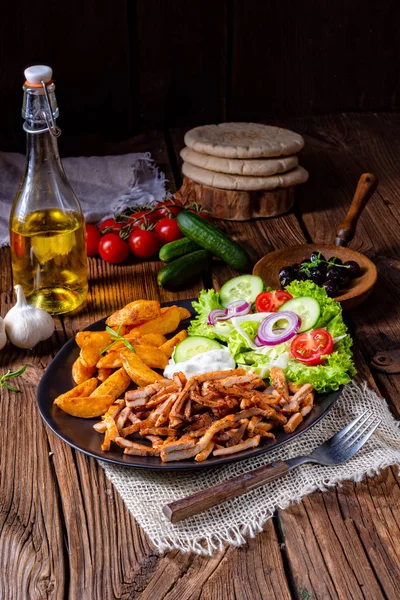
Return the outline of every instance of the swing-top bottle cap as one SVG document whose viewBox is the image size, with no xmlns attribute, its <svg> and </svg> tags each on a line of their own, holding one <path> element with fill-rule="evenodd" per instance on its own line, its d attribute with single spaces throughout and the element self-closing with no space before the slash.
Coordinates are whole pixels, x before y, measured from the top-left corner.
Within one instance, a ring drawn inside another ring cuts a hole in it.
<svg viewBox="0 0 400 600">
<path fill-rule="evenodd" d="M 36 85 L 41 84 L 42 80 L 43 82 L 48 83 L 52 81 L 52 70 L 49 66 L 41 65 L 36 65 L 27 68 L 24 72 L 25 77 L 28 85 Z"/>
</svg>

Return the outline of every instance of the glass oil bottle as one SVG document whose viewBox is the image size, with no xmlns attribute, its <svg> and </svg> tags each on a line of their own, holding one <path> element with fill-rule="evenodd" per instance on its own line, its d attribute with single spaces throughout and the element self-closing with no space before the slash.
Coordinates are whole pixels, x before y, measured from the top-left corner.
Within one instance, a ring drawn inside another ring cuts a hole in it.
<svg viewBox="0 0 400 600">
<path fill-rule="evenodd" d="M 27 154 L 25 171 L 12 207 L 10 217 L 10 244 L 14 285 L 18 284 L 22 286 L 28 302 L 55 315 L 69 312 L 77 308 L 85 299 L 88 289 L 87 259 L 85 245 L 85 225 L 80 205 L 67 179 L 59 156 L 57 138 L 61 133 L 55 121 L 59 113 L 55 95 L 55 86 L 52 80 L 52 70 L 46 66 L 34 66 L 25 70 L 26 81 L 23 87 L 24 95 L 22 114 L 25 121 L 23 127 L 27 135 Z"/>
</svg>

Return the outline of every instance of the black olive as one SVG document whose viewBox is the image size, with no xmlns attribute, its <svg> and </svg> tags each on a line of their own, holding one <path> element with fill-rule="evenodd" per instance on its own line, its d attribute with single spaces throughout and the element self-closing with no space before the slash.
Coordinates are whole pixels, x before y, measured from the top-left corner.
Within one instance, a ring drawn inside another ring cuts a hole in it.
<svg viewBox="0 0 400 600">
<path fill-rule="evenodd" d="M 310 261 L 312 262 L 316 262 L 314 261 L 320 260 L 324 261 L 326 260 L 322 253 L 318 252 L 313 252 L 312 254 L 311 252 Z"/>
<path fill-rule="evenodd" d="M 342 271 L 341 267 L 329 266 L 326 272 L 326 277 L 328 281 L 339 280 L 340 280 L 342 274 L 341 271 Z"/>
<path fill-rule="evenodd" d="M 286 266 L 282 267 L 279 273 L 279 279 L 291 277 L 293 276 L 293 271 L 291 266 Z"/>
<path fill-rule="evenodd" d="M 359 264 L 355 261 L 348 261 L 343 264 L 347 267 L 346 272 L 350 277 L 351 278 L 355 278 L 360 276 L 361 274 L 361 269 Z"/>
<path fill-rule="evenodd" d="M 315 266 L 317 267 L 312 267 L 310 270 L 310 274 L 309 279 L 318 285 L 322 284 L 324 280 L 324 274 L 322 270 L 321 270 L 319 266 Z"/>
<path fill-rule="evenodd" d="M 300 266 L 298 263 L 295 263 L 291 265 L 292 272 L 296 274 L 299 272 Z"/>
<path fill-rule="evenodd" d="M 327 281 L 323 283 L 323 287 L 324 287 L 329 297 L 334 297 L 338 294 L 339 290 L 339 288 L 336 283 L 337 282 L 331 281 Z"/>
<path fill-rule="evenodd" d="M 343 263 L 341 259 L 335 256 L 334 256 L 330 258 L 329 261 L 330 262 L 337 265 L 342 265 Z"/>
<path fill-rule="evenodd" d="M 283 277 L 279 279 L 281 280 L 280 281 L 281 287 L 285 287 L 291 283 L 294 279 L 291 277 Z"/>
<path fill-rule="evenodd" d="M 350 279 L 349 275 L 347 274 L 345 269 L 341 269 L 342 272 L 338 281 L 341 287 L 345 288 L 349 285 Z"/>
</svg>

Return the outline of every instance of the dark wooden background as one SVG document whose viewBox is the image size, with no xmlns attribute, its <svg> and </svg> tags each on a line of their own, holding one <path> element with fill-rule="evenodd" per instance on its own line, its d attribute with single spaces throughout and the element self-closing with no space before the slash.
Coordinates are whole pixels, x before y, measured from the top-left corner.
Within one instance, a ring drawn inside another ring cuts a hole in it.
<svg viewBox="0 0 400 600">
<path fill-rule="evenodd" d="M 273 122 L 275 118 L 355 111 L 394 111 L 399 109 L 400 2 L 396 0 L 373 2 L 357 0 L 74 0 L 51 2 L 44 0 L 3 2 L 0 26 L 0 150 L 24 150 L 20 111 L 22 98 L 23 69 L 32 64 L 45 63 L 53 67 L 61 113 L 60 122 L 65 138 L 76 140 L 67 144 L 72 153 L 80 151 L 79 139 L 118 141 L 140 131 L 231 120 L 265 120 Z"/>
</svg>

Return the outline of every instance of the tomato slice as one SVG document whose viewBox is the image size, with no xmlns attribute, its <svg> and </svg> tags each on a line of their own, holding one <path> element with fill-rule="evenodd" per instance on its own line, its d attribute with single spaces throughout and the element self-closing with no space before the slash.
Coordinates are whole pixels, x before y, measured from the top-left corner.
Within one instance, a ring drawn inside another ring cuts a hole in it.
<svg viewBox="0 0 400 600">
<path fill-rule="evenodd" d="M 324 360 L 322 356 L 332 353 L 333 347 L 333 340 L 331 334 L 325 329 L 319 328 L 299 334 L 293 340 L 290 347 L 290 351 L 293 357 L 300 362 L 311 366 L 321 364 Z"/>
<path fill-rule="evenodd" d="M 258 295 L 255 300 L 256 310 L 259 312 L 277 312 L 280 307 L 286 302 L 291 299 L 292 299 L 292 295 L 290 293 L 283 290 L 276 290 L 278 291 L 263 292 Z"/>
</svg>

